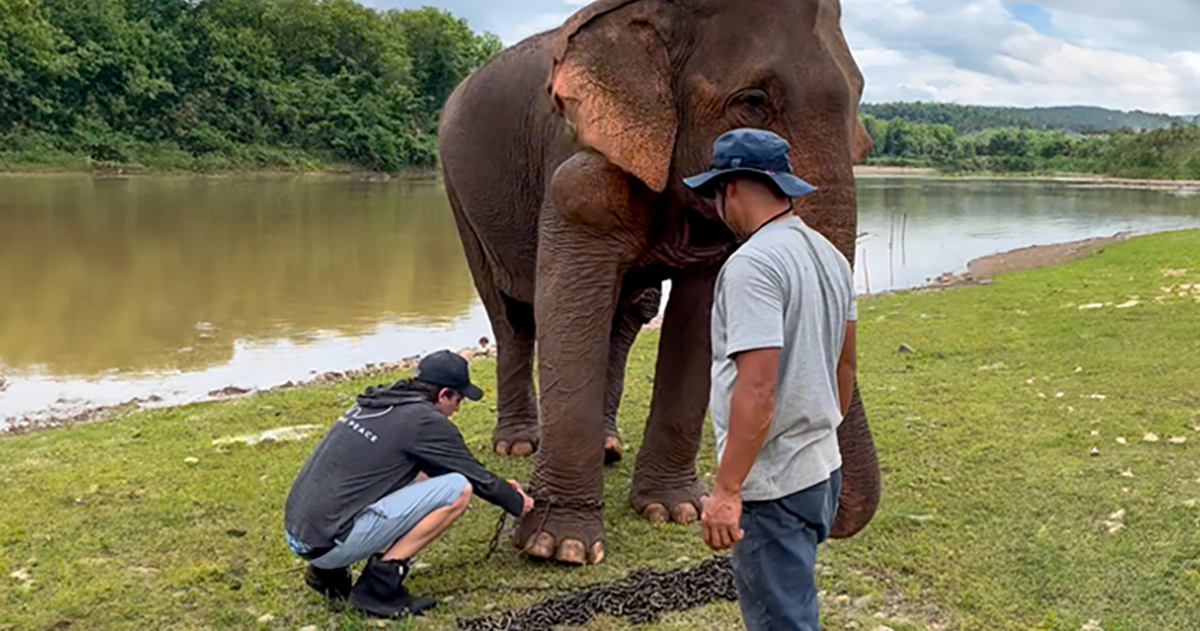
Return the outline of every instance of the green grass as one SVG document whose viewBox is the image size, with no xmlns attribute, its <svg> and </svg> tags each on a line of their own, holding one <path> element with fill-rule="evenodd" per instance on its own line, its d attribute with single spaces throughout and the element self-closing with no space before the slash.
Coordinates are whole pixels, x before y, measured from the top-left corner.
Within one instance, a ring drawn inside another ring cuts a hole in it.
<svg viewBox="0 0 1200 631">
<path fill-rule="evenodd" d="M 819 570 L 827 629 L 991 629 L 1077 631 L 1093 619 L 1107 631 L 1200 630 L 1200 243 L 1200 231 L 1140 237 L 1069 265 L 1002 276 L 989 286 L 875 296 L 860 301 L 860 382 L 878 446 L 884 485 L 884 500 L 874 521 L 860 536 L 822 546 Z M 210 444 L 217 437 L 294 424 L 326 424 L 371 380 L 259 394 L 239 401 L 134 413 L 111 421 L 0 438 L 0 629 L 196 629 L 369 629 L 377 624 L 348 613 L 331 613 L 301 582 L 300 567 L 281 540 L 281 508 L 292 478 L 316 440 L 219 450 Z M 423 620 L 392 623 L 394 629 L 453 629 L 454 620 L 535 602 L 548 593 L 504 593 L 508 588 L 553 588 L 621 578 L 632 568 L 683 566 L 706 557 L 696 527 L 655 527 L 635 517 L 626 500 L 633 458 L 626 458 L 606 478 L 609 559 L 598 568 L 570 569 L 522 561 L 507 544 L 485 564 L 452 571 L 447 566 L 482 558 L 499 510 L 476 500 L 461 522 L 423 554 L 410 584 L 417 593 L 487 586 L 496 588 L 458 594 Z M 620 417 L 633 454 L 648 407 L 656 334 L 647 332 L 631 353 L 629 385 Z M 648 629 L 739 628 L 736 606 L 727 603 L 667 616 Z M 493 413 L 486 403 L 466 407 L 457 420 L 475 452 L 486 454 Z M 527 478 L 531 463 L 485 456 L 484 461 L 503 475 Z M 585 627 L 593 630 L 630 629 L 626 621 L 604 617 Z M 712 470 L 711 433 L 699 458 L 703 473 Z M 476 363 L 482 383 L 494 384 L 494 363 Z M 1134 295 L 1141 304 L 1119 310 Z"/>
</svg>

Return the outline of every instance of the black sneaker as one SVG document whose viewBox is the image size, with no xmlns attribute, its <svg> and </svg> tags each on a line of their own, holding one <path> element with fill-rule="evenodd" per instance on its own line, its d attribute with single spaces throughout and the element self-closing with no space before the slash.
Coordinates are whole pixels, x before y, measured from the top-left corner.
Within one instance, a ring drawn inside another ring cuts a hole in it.
<svg viewBox="0 0 1200 631">
<path fill-rule="evenodd" d="M 421 598 L 412 596 L 402 584 L 408 573 L 408 564 L 404 561 L 383 561 L 380 554 L 371 557 L 354 585 L 349 598 L 350 603 L 357 609 L 370 615 L 382 618 L 397 618 L 409 615 L 418 615 L 436 605 L 436 600 L 432 598 Z"/>
<path fill-rule="evenodd" d="M 318 568 L 310 564 L 307 568 L 305 575 L 305 583 L 326 598 L 333 601 L 345 600 L 350 596 L 352 589 L 352 578 L 348 568 L 343 568 L 328 570 Z"/>
</svg>

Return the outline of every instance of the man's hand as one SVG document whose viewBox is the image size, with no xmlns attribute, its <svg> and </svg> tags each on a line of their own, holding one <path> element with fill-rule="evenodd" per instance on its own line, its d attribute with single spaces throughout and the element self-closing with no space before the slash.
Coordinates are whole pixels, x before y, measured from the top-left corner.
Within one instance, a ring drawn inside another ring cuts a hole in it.
<svg viewBox="0 0 1200 631">
<path fill-rule="evenodd" d="M 702 498 L 703 510 L 701 520 L 703 539 L 710 548 L 715 551 L 721 551 L 730 548 L 742 538 L 744 533 L 740 527 L 740 520 L 742 512 L 742 503 L 739 495 L 731 495 L 717 491 L 710 497 Z"/>
<path fill-rule="evenodd" d="M 526 494 L 518 481 L 514 480 L 507 480 L 522 497 L 524 502 L 524 506 L 522 511 L 521 516 L 528 514 L 534 508 L 534 501 L 530 496 Z"/>
</svg>

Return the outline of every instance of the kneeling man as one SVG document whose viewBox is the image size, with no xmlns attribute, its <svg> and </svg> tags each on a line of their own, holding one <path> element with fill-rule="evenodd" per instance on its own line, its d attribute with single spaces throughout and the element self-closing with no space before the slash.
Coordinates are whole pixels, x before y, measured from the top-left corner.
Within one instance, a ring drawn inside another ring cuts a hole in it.
<svg viewBox="0 0 1200 631">
<path fill-rule="evenodd" d="M 474 457 L 450 417 L 457 411 L 463 398 L 479 401 L 483 392 L 470 382 L 468 361 L 456 354 L 443 350 L 421 359 L 415 377 L 387 387 L 369 387 L 319 442 L 295 479 L 285 505 L 285 538 L 292 551 L 309 562 L 305 583 L 332 600 L 348 599 L 353 606 L 368 614 L 388 618 L 420 613 L 436 604 L 432 599 L 412 597 L 403 585 L 412 557 L 447 529 L 466 509 L 473 493 L 518 517 L 528 512 L 534 504 L 516 481 L 505 481 L 485 468 Z M 368 563 L 352 586 L 349 565 L 369 557 Z"/>
</svg>

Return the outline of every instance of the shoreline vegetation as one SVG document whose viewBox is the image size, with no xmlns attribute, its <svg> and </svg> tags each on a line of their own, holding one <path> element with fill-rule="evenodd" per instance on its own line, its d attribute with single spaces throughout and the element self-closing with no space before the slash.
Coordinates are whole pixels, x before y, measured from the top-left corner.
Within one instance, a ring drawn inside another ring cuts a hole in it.
<svg viewBox="0 0 1200 631">
<path fill-rule="evenodd" d="M 1200 370 L 1196 330 L 1200 308 L 1200 230 L 1135 237 L 1062 265 L 999 275 L 991 285 L 876 295 L 860 300 L 860 376 L 883 473 L 884 497 L 873 523 L 856 537 L 824 544 L 818 569 L 823 626 L 834 629 L 1053 631 L 1187 631 L 1200 629 L 1200 468 L 1200 396 L 1194 377 Z M 627 503 L 634 459 L 626 459 L 606 471 L 605 496 L 610 555 L 604 565 L 570 569 L 522 560 L 508 544 L 479 564 L 493 531 L 497 511 L 477 500 L 452 530 L 419 557 L 410 585 L 416 594 L 441 593 L 443 602 L 424 619 L 387 623 L 327 609 L 302 581 L 303 564 L 288 552 L 280 534 L 282 501 L 296 472 L 328 423 L 367 385 L 405 376 L 400 364 L 388 371 L 181 407 L 130 412 L 102 422 L 0 438 L 0 625 L 0 629 L 336 629 L 340 631 L 449 629 L 456 621 L 527 606 L 560 591 L 622 578 L 638 568 L 688 568 L 709 557 L 695 527 L 655 526 L 637 517 Z M 636 452 L 649 408 L 658 331 L 646 331 L 634 346 L 618 422 L 631 454 Z M 455 420 L 481 461 L 507 477 L 527 479 L 533 463 L 489 454 L 495 389 L 489 385 L 484 404 L 466 406 Z M 593 620 L 582 631 L 739 628 L 737 605 L 718 602 L 639 626 L 612 616 Z M 707 424 L 698 463 L 701 478 L 711 483 L 714 440 Z M 494 384 L 495 361 L 486 352 L 472 360 L 479 384 Z M 280 439 L 247 443 L 236 438 L 270 431 Z"/>
<path fill-rule="evenodd" d="M 889 103 L 862 105 L 859 118 L 875 143 L 866 160 L 867 165 L 933 168 L 943 173 L 1038 174 L 1072 173 L 1131 179 L 1176 180 L 1200 180 L 1200 120 L 1135 112 L 1123 112 L 1081 107 L 1024 109 L 968 106 L 939 103 Z"/>
<path fill-rule="evenodd" d="M 948 173 L 929 167 L 893 166 L 879 165 L 859 165 L 854 168 L 855 176 L 861 178 L 888 177 L 911 177 L 934 178 L 963 181 L 992 179 L 1039 182 L 1054 182 L 1066 184 L 1097 185 L 1119 188 L 1171 189 L 1182 190 L 1200 189 L 1200 179 L 1188 180 L 1141 178 L 1125 178 L 1094 174 L 1070 172 L 1018 172 L 996 173 L 986 172 L 962 173 Z"/>
</svg>

